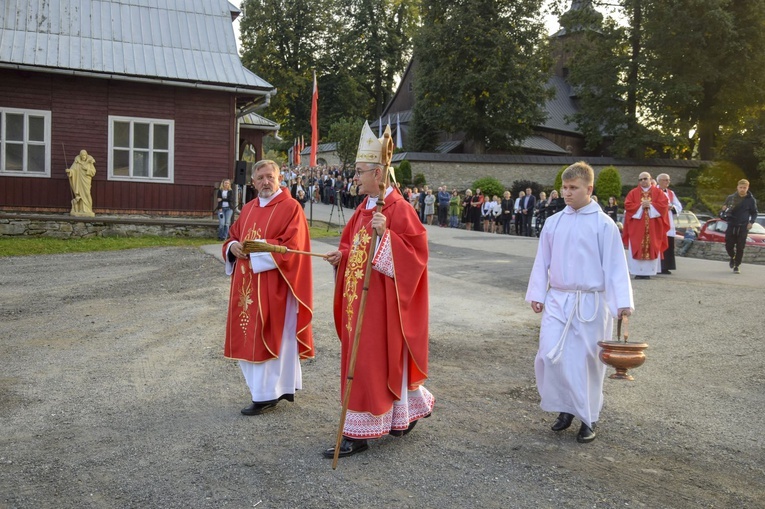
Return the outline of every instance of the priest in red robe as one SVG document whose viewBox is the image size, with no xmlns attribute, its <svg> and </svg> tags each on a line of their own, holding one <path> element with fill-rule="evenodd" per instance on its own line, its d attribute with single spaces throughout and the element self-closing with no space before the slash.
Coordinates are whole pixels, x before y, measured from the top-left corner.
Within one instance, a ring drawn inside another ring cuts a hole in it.
<svg viewBox="0 0 765 509">
<path fill-rule="evenodd" d="M 339 457 L 344 457 L 366 450 L 368 446 L 367 440 L 389 435 L 402 436 L 410 431 L 419 419 L 430 415 L 434 405 L 434 397 L 423 385 L 428 373 L 428 294 L 427 271 L 428 253 L 427 234 L 414 209 L 391 185 L 386 188 L 382 212 L 376 211 L 381 182 L 385 182 L 387 169 L 383 163 L 383 144 L 365 123 L 356 160 L 355 182 L 367 197 L 358 207 L 344 229 L 338 250 L 328 253 L 328 262 L 336 268 L 334 311 L 336 329 L 341 342 L 341 391 L 345 391 L 345 381 L 360 311 L 359 307 L 368 256 L 373 259 L 347 416 L 344 425 Z M 373 228 L 377 233 L 379 241 L 376 246 L 370 246 Z M 326 457 L 333 458 L 334 447 L 323 452 Z"/>
<path fill-rule="evenodd" d="M 252 180 L 259 197 L 245 204 L 238 219 L 230 228 L 229 237 L 223 246 L 223 257 L 226 262 L 226 273 L 232 276 L 225 342 L 225 357 L 238 360 L 251 394 L 252 403 L 240 412 L 245 415 L 257 415 L 276 406 L 281 398 L 293 402 L 295 392 L 303 387 L 300 360 L 315 357 L 311 324 L 312 314 L 312 277 L 311 258 L 303 255 L 262 252 L 247 254 L 243 251 L 243 241 L 261 241 L 295 250 L 310 251 L 309 229 L 303 210 L 287 189 L 279 187 L 280 168 L 274 161 L 265 160 L 255 163 Z"/>
<path fill-rule="evenodd" d="M 648 279 L 659 271 L 662 254 L 667 249 L 667 233 L 670 227 L 667 216 L 668 212 L 668 201 L 666 195 L 656 186 L 651 185 L 651 175 L 643 171 L 639 176 L 639 185 L 628 193 L 624 203 L 625 212 L 622 237 L 624 245 L 627 250 L 627 258 L 629 270 L 638 279 Z"/>
</svg>

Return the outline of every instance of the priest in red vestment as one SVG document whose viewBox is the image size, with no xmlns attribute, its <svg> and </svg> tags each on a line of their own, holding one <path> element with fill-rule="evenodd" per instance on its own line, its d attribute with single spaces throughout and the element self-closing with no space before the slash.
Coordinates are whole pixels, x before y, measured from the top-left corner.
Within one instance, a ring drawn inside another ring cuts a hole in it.
<svg viewBox="0 0 765 509">
<path fill-rule="evenodd" d="M 367 194 L 344 228 L 338 251 L 328 252 L 328 262 L 336 268 L 334 311 L 336 329 L 341 342 L 341 392 L 344 392 L 351 350 L 360 311 L 359 307 L 368 256 L 373 259 L 348 411 L 344 425 L 339 457 L 348 456 L 368 449 L 367 440 L 389 435 L 401 436 L 411 431 L 418 419 L 430 416 L 434 405 L 434 397 L 423 385 L 428 373 L 428 294 L 427 271 L 428 253 L 427 234 L 414 209 L 392 186 L 386 188 L 382 212 L 375 211 L 381 182 L 385 182 L 387 170 L 382 159 L 383 144 L 365 123 L 357 155 L 355 180 L 359 187 L 359 194 Z M 370 246 L 373 227 L 379 236 L 377 246 Z M 333 447 L 323 453 L 331 459 L 335 452 Z"/>
<path fill-rule="evenodd" d="M 651 186 L 651 175 L 643 171 L 639 176 L 639 185 L 628 193 L 624 203 L 625 212 L 622 237 L 624 245 L 627 250 L 627 258 L 629 270 L 638 279 L 648 279 L 660 270 L 660 262 L 662 254 L 667 249 L 667 233 L 669 229 L 669 223 L 667 218 L 668 208 L 668 201 L 666 195 L 656 186 Z"/>
<path fill-rule="evenodd" d="M 256 415 L 274 407 L 281 398 L 293 402 L 295 392 L 303 387 L 300 360 L 315 357 L 311 324 L 312 314 L 312 278 L 311 257 L 302 255 L 261 252 L 246 254 L 243 250 L 243 241 L 261 241 L 295 250 L 310 251 L 310 241 L 308 225 L 301 204 L 291 197 L 287 188 L 279 188 L 279 167 L 274 161 L 265 160 L 255 163 L 252 180 L 259 197 L 245 204 L 238 219 L 230 228 L 229 237 L 223 246 L 223 257 L 226 262 L 226 273 L 232 276 L 224 353 L 227 358 L 238 360 L 251 394 L 252 403 L 240 411 L 246 415 Z"/>
</svg>

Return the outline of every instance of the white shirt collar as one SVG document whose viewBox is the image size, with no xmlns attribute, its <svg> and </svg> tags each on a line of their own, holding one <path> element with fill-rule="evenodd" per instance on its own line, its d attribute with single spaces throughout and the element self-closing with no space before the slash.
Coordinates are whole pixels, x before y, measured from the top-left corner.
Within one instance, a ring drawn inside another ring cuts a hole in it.
<svg viewBox="0 0 765 509">
<path fill-rule="evenodd" d="M 368 197 L 367 200 L 366 209 L 370 209 L 376 207 L 377 203 L 378 197 Z M 390 186 L 386 189 L 385 196 L 387 198 L 393 190 L 392 186 Z"/>
<path fill-rule="evenodd" d="M 282 193 L 281 186 L 274 194 L 267 198 L 265 198 L 259 197 L 259 205 L 260 207 L 264 207 L 268 205 L 275 197 Z"/>
</svg>

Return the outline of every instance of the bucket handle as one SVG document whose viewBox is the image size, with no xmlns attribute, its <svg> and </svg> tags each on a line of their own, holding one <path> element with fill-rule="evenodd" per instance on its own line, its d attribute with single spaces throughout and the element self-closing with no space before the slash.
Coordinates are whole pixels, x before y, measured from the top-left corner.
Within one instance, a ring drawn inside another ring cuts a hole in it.
<svg viewBox="0 0 765 509">
<path fill-rule="evenodd" d="M 624 327 L 624 334 L 623 336 L 625 344 L 628 340 L 629 335 L 628 328 L 628 316 L 621 316 L 618 318 L 617 329 L 617 340 L 621 340 L 622 336 L 621 332 L 622 328 L 622 324 Z"/>
</svg>

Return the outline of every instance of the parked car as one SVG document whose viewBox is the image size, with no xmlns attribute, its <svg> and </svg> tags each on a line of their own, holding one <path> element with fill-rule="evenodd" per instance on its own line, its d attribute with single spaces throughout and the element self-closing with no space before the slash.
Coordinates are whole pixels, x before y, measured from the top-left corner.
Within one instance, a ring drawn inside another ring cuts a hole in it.
<svg viewBox="0 0 765 509">
<path fill-rule="evenodd" d="M 765 227 L 765 214 L 758 214 L 755 220 L 755 222 Z"/>
<path fill-rule="evenodd" d="M 697 238 L 700 241 L 725 242 L 725 233 L 728 227 L 728 223 L 724 220 L 720 219 L 710 219 L 702 226 Z M 765 246 L 765 228 L 761 224 L 755 223 L 749 231 L 747 238 L 747 245 L 754 245 Z"/>
<path fill-rule="evenodd" d="M 714 216 L 707 214 L 696 214 L 697 219 L 703 224 L 704 223 L 710 219 L 712 219 L 715 217 Z"/>
<path fill-rule="evenodd" d="M 682 236 L 685 232 L 688 227 L 694 228 L 698 231 L 702 224 L 694 213 L 689 211 L 683 211 L 679 213 L 674 217 L 675 228 L 677 236 Z"/>
</svg>

